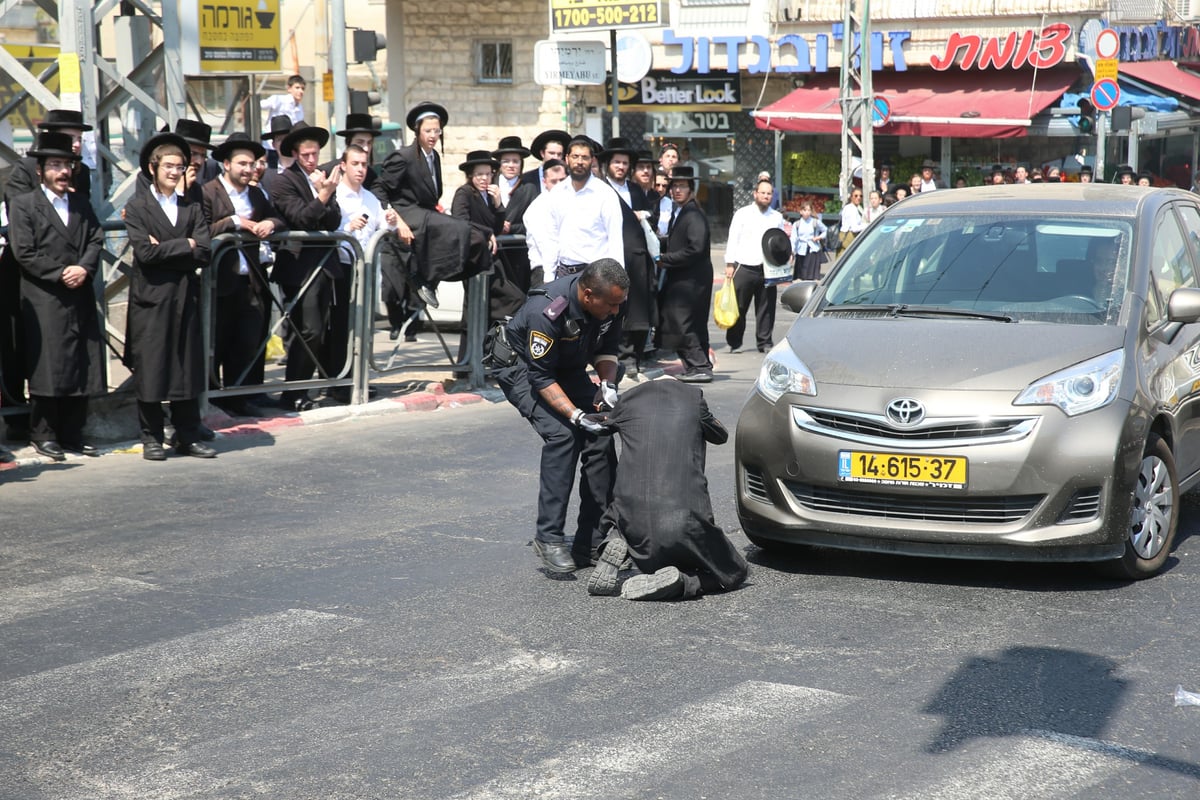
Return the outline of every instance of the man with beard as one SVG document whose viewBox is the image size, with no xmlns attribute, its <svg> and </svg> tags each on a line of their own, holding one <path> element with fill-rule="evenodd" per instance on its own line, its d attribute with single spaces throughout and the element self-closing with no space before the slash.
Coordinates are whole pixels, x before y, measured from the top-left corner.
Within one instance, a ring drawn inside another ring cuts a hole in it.
<svg viewBox="0 0 1200 800">
<path fill-rule="evenodd" d="M 246 384 L 261 384 L 264 379 L 264 356 L 261 348 L 268 332 L 270 315 L 270 292 L 258 242 L 285 228 L 285 223 L 262 190 L 252 184 L 257 161 L 265 155 L 265 148 L 246 133 L 233 133 L 214 152 L 214 157 L 223 163 L 223 175 L 203 185 L 201 192 L 203 212 L 212 238 L 225 233 L 241 232 L 248 234 L 236 249 L 223 249 L 216 263 L 216 309 L 213 348 L 213 373 L 225 387 Z M 258 415 L 246 397 L 223 398 L 218 404 L 233 414 Z"/>
<path fill-rule="evenodd" d="M 635 376 L 641 371 L 647 337 L 657 318 L 656 299 L 656 278 L 653 259 L 648 251 L 646 236 L 640 221 L 650 217 L 649 202 L 642 187 L 628 180 L 631 167 L 638 154 L 629 141 L 616 136 L 605 144 L 601 156 L 607 181 L 619 197 L 622 217 L 622 237 L 625 267 L 630 279 L 630 286 L 622 324 L 620 360 L 626 375 Z"/>
<path fill-rule="evenodd" d="M 344 268 L 339 261 L 336 245 L 328 244 L 302 247 L 298 244 L 280 246 L 271 279 L 280 285 L 285 300 L 291 305 L 285 377 L 288 381 L 311 379 L 320 359 L 324 362 L 329 328 L 334 325 L 348 326 L 350 297 L 336 294 L 338 285 L 344 287 Z M 340 163 L 328 176 L 317 167 L 320 151 L 328 141 L 329 133 L 325 129 L 300 123 L 281 142 L 280 155 L 295 157 L 295 162 L 276 182 L 271 198 L 289 230 L 323 232 L 338 230 L 342 215 L 336 199 L 336 189 L 341 177 Z M 314 406 L 305 389 L 283 391 L 279 405 L 288 410 L 305 410 Z M 326 362 L 319 365 L 326 378 L 330 375 Z"/>
<path fill-rule="evenodd" d="M 773 331 L 775 320 L 777 290 L 774 285 L 766 286 L 763 269 L 763 234 L 770 229 L 784 229 L 785 223 L 782 214 L 770 208 L 774 187 L 770 180 L 758 180 L 752 203 L 739 209 L 734 215 L 730 224 L 726 253 L 725 280 L 733 280 L 739 313 L 737 321 L 726 332 L 726 341 L 732 354 L 742 348 L 749 308 L 753 300 L 756 317 L 755 335 L 758 352 L 767 352 L 773 345 Z"/>
<path fill-rule="evenodd" d="M 609 257 L 624 268 L 624 250 L 620 201 L 616 193 L 591 171 L 595 155 L 595 144 L 589 137 L 581 135 L 571 140 L 567 156 L 568 180 L 561 182 L 554 188 L 551 199 L 550 241 L 546 244 L 553 250 L 543 252 L 544 265 L 554 264 L 556 278 L 575 274 L 594 261 Z"/>
<path fill-rule="evenodd" d="M 103 392 L 103 346 L 92 281 L 99 266 L 104 234 L 85 194 L 71 191 L 73 170 L 79 158 L 69 133 L 47 130 L 39 134 L 36 148 L 31 150 L 40 180 L 39 187 L 9 200 L 9 246 L 20 273 L 20 316 L 26 348 L 30 402 L 30 439 L 37 452 L 55 461 L 65 460 L 65 449 L 95 457 L 99 451 L 82 440 L 89 395 Z"/>
<path fill-rule="evenodd" d="M 20 270 L 10 248 L 0 248 L 0 406 L 7 407 L 26 405 L 25 383 L 26 377 L 24 330 L 20 312 Z M 82 112 L 68 109 L 52 109 L 38 125 L 38 132 L 57 132 L 70 137 L 72 154 L 81 157 L 83 132 L 92 131 L 92 126 L 84 124 Z M 36 157 L 28 155 L 15 164 L 4 190 L 4 199 L 11 212 L 11 201 L 18 196 L 39 189 L 42 185 Z M 68 191 L 87 202 L 90 195 L 90 172 L 80 157 L 71 160 Z M 29 439 L 29 414 L 23 413 L 4 417 L 7 424 L 7 438 L 16 442 Z"/>
<path fill-rule="evenodd" d="M 572 138 L 566 131 L 552 129 L 542 132 L 533 139 L 530 150 L 544 163 L 551 160 L 565 161 L 566 149 Z M 544 166 L 522 173 L 520 183 L 524 185 L 531 185 L 540 190 L 544 190 Z"/>
</svg>

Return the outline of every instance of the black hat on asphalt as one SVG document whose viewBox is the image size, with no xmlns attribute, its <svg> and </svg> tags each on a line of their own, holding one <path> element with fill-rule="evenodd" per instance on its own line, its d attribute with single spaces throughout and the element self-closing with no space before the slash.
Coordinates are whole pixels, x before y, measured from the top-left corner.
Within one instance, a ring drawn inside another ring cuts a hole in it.
<svg viewBox="0 0 1200 800">
<path fill-rule="evenodd" d="M 448 123 L 448 112 L 444 107 L 436 103 L 429 101 L 424 101 L 411 108 L 406 116 L 406 126 L 415 133 L 417 130 L 421 119 L 430 116 L 436 116 L 443 127 Z"/>
<path fill-rule="evenodd" d="M 48 111 L 46 115 L 37 126 L 39 130 L 50 130 L 71 129 L 83 131 L 92 131 L 93 127 L 84 123 L 82 112 L 69 109 L 53 109 Z"/>
<path fill-rule="evenodd" d="M 290 132 L 281 142 L 279 148 L 280 154 L 287 157 L 293 156 L 295 146 L 302 141 L 316 141 L 322 149 L 328 142 L 330 135 L 327 129 L 316 126 L 311 126 L 302 121 L 295 124 Z"/>
<path fill-rule="evenodd" d="M 604 145 L 599 155 L 602 160 L 608 161 L 612 156 L 622 154 L 627 155 L 631 162 L 638 157 L 638 152 L 631 142 L 627 139 L 622 137 L 611 137 Z"/>
<path fill-rule="evenodd" d="M 775 267 L 787 264 L 791 256 L 791 244 L 788 236 L 782 229 L 773 228 L 764 232 L 761 242 L 764 261 L 769 265 Z"/>
<path fill-rule="evenodd" d="M 519 136 L 505 136 L 500 140 L 497 148 L 490 153 L 493 157 L 498 158 L 503 154 L 513 153 L 523 159 L 531 155 L 531 151 L 523 146 L 522 142 Z"/>
<path fill-rule="evenodd" d="M 212 131 L 212 127 L 202 122 L 186 119 L 179 119 L 175 125 L 174 133 L 181 137 L 190 144 L 199 145 L 210 149 L 214 148 L 210 143 Z"/>
<path fill-rule="evenodd" d="M 253 140 L 247 132 L 232 132 L 222 144 L 217 146 L 212 153 L 213 158 L 221 162 L 228 160 L 236 150 L 247 150 L 253 153 L 255 159 L 262 158 L 266 152 L 264 147 L 259 141 Z"/>
<path fill-rule="evenodd" d="M 73 137 L 68 134 L 53 130 L 45 130 L 38 133 L 35 147 L 27 151 L 27 155 L 36 158 L 59 157 L 79 161 L 82 157 L 73 152 Z"/>
<path fill-rule="evenodd" d="M 178 149 L 183 158 L 185 168 L 189 162 L 191 150 L 189 142 L 178 134 L 169 132 L 161 132 L 152 137 L 143 147 L 139 154 L 139 163 L 141 171 L 153 182 L 154 178 L 153 172 L 150 166 L 150 159 L 153 152 L 159 147 L 165 145 L 171 145 Z"/>
<path fill-rule="evenodd" d="M 478 165 L 489 165 L 493 171 L 499 168 L 499 162 L 494 159 L 491 152 L 484 150 L 475 150 L 468 153 L 467 160 L 459 164 L 459 169 L 468 174 Z"/>
<path fill-rule="evenodd" d="M 543 132 L 537 135 L 532 142 L 530 148 L 535 157 L 542 159 L 542 152 L 546 145 L 551 142 L 560 142 L 565 151 L 572 139 L 571 135 L 565 131 L 554 129 L 543 131 Z"/>
<path fill-rule="evenodd" d="M 269 129 L 262 134 L 261 140 L 273 140 L 276 136 L 285 135 L 291 131 L 293 126 L 291 118 L 286 115 L 276 115 L 271 118 L 269 124 Z"/>
<path fill-rule="evenodd" d="M 341 130 L 337 131 L 337 135 L 348 138 L 357 133 L 367 133 L 373 136 L 377 136 L 382 132 L 382 128 L 376 125 L 374 117 L 370 114 L 358 113 L 348 113 L 346 117 L 346 126 Z"/>
</svg>

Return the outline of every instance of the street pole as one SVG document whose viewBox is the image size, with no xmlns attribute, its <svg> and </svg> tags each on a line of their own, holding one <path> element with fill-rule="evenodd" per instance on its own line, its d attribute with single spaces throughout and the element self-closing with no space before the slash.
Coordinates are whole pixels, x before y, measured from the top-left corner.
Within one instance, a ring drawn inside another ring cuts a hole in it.
<svg viewBox="0 0 1200 800">
<path fill-rule="evenodd" d="M 1097 143 L 1097 149 L 1094 168 L 1094 176 L 1093 180 L 1100 182 L 1104 182 L 1104 164 L 1106 149 L 1106 134 L 1107 133 L 1109 112 L 1101 112 L 1096 115 Z"/>
<path fill-rule="evenodd" d="M 330 46 L 329 51 L 329 65 L 333 75 L 333 114 L 329 124 L 330 133 L 335 133 L 339 123 L 345 119 L 349 104 L 347 67 L 345 9 L 344 0 L 330 0 L 329 13 Z"/>
<path fill-rule="evenodd" d="M 612 108 L 611 125 L 611 137 L 616 139 L 620 134 L 619 87 L 617 39 L 617 29 L 610 29 L 611 77 Z"/>
</svg>

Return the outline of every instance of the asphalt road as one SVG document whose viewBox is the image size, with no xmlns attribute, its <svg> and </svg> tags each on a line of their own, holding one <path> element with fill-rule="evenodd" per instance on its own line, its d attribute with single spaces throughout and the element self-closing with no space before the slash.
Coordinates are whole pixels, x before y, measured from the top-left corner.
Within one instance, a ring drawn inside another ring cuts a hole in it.
<svg viewBox="0 0 1200 800">
<path fill-rule="evenodd" d="M 153 465 L 132 454 L 0 474 L 0 798 L 7 800 L 230 798 L 564 798 L 1194 798 L 1200 795 L 1200 707 L 1173 707 L 1176 685 L 1200 692 L 1195 643 L 1200 613 L 1200 537 L 1185 537 L 1167 574 L 1132 586 L 1099 581 L 1086 568 L 910 559 L 819 551 L 786 558 L 758 551 L 737 531 L 732 499 L 732 445 L 709 450 L 709 477 L 717 516 L 753 564 L 750 582 L 737 592 L 672 605 L 588 597 L 581 579 L 548 579 L 531 553 L 538 440 L 507 404 L 484 405 L 283 430 L 278 436 L 223 439 L 216 462 L 179 458 Z M 716 413 L 732 425 L 756 374 L 759 355 L 724 356 L 707 394 Z M 1183 533 L 1197 530 L 1200 507 L 1189 497 Z"/>
</svg>

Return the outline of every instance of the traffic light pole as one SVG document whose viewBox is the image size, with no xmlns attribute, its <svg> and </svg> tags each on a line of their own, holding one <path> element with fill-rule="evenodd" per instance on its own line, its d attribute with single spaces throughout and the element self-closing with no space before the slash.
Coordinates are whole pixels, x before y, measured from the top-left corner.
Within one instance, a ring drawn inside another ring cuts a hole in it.
<svg viewBox="0 0 1200 800">
<path fill-rule="evenodd" d="M 347 72 L 346 33 L 344 0 L 329 0 L 329 29 L 331 33 L 329 51 L 329 65 L 333 79 L 333 111 L 329 126 L 330 133 L 336 132 L 345 119 L 349 104 Z"/>
</svg>

